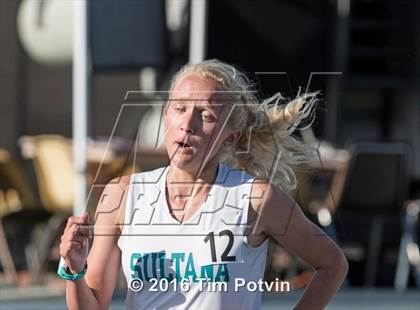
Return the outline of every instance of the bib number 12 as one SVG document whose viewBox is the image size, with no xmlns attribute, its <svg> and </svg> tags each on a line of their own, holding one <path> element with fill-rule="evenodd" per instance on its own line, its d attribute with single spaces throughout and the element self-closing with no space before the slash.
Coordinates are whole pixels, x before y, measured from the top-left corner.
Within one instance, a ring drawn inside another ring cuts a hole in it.
<svg viewBox="0 0 420 310">
<path fill-rule="evenodd" d="M 234 236 L 231 230 L 223 230 L 219 232 L 219 237 L 226 236 L 229 238 L 228 243 L 226 248 L 221 255 L 221 261 L 234 261 L 236 260 L 236 256 L 228 255 L 233 245 L 234 240 Z M 215 236 L 214 232 L 209 232 L 204 239 L 204 243 L 210 242 L 210 246 L 212 261 L 215 262 L 217 261 L 216 251 L 215 240 Z"/>
</svg>

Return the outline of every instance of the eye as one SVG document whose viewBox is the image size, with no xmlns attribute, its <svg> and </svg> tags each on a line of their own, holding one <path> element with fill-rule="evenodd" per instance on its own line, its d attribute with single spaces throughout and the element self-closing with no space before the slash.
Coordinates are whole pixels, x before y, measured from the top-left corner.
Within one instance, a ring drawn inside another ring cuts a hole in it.
<svg viewBox="0 0 420 310">
<path fill-rule="evenodd" d="M 173 109 L 178 113 L 186 112 L 184 111 L 186 110 L 185 106 L 179 105 L 175 105 Z"/>
<path fill-rule="evenodd" d="M 202 120 L 206 122 L 215 122 L 216 120 L 216 118 L 212 115 L 208 113 L 202 113 L 201 116 L 202 116 Z"/>
</svg>

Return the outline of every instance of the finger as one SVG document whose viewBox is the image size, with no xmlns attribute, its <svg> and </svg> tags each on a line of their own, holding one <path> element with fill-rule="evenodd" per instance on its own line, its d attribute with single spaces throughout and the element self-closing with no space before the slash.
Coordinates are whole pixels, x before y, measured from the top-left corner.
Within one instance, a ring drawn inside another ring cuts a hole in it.
<svg viewBox="0 0 420 310">
<path fill-rule="evenodd" d="M 79 235 L 87 237 L 90 237 L 91 235 L 91 229 L 90 225 L 80 224 L 76 224 L 72 226 L 70 230 L 73 236 L 74 235 Z"/>
<path fill-rule="evenodd" d="M 66 228 L 65 228 L 66 230 L 70 228 L 76 221 L 76 217 L 72 216 L 70 216 L 67 221 Z"/>
<path fill-rule="evenodd" d="M 76 219 L 67 229 L 64 233 L 67 233 L 75 235 L 77 234 L 80 235 L 84 235 L 89 236 L 89 229 L 90 229 L 89 225 L 81 224 L 79 224 L 79 219 Z"/>
<path fill-rule="evenodd" d="M 85 226 L 77 225 L 76 232 L 75 230 L 75 235 L 83 236 L 88 237 L 90 236 L 90 228 L 89 226 Z"/>
<path fill-rule="evenodd" d="M 84 244 L 85 240 L 87 240 L 87 237 L 81 236 L 75 235 L 77 236 L 73 236 L 67 240 L 69 241 L 80 242 L 78 243 Z"/>
<path fill-rule="evenodd" d="M 81 221 L 80 217 L 75 217 L 73 216 L 69 218 L 66 226 L 66 230 L 74 229 L 74 226 L 87 225 L 84 223 L 80 223 Z"/>
<path fill-rule="evenodd" d="M 78 250 L 82 248 L 83 244 L 82 242 L 76 241 L 68 241 L 69 247 L 70 249 L 74 249 Z"/>
<path fill-rule="evenodd" d="M 79 234 L 77 231 L 77 227 L 78 226 L 74 225 L 65 233 L 61 236 L 61 242 L 66 242 L 70 240 L 78 240 L 87 239 L 89 236 L 83 234 Z"/>
<path fill-rule="evenodd" d="M 72 226 L 65 231 L 61 238 L 62 241 L 66 241 L 72 239 L 74 235 L 75 236 L 77 235 L 78 227 L 76 223 L 73 223 Z"/>
<path fill-rule="evenodd" d="M 69 217 L 66 225 L 66 229 L 69 229 L 72 225 L 77 224 L 88 224 L 89 217 L 88 212 L 84 211 L 80 217 L 72 216 Z"/>
<path fill-rule="evenodd" d="M 79 220 L 79 224 L 88 224 L 89 216 L 87 211 L 84 211 L 80 217 Z"/>
<path fill-rule="evenodd" d="M 74 250 L 79 250 L 81 249 L 83 245 L 79 242 L 73 241 L 67 241 L 60 246 L 60 255 L 63 257 L 67 257 L 70 252 Z"/>
<path fill-rule="evenodd" d="M 69 226 L 68 228 L 67 226 L 64 232 L 61 236 L 61 242 L 63 242 L 71 238 L 75 232 L 76 227 L 72 226 Z M 70 222 L 70 219 L 69 220 Z"/>
<path fill-rule="evenodd" d="M 89 222 L 89 213 L 86 211 L 84 211 L 81 217 L 81 222 L 84 224 L 79 225 L 78 228 L 80 230 L 81 234 L 85 235 L 90 238 L 91 236 L 92 238 L 93 232 L 92 226 Z"/>
</svg>

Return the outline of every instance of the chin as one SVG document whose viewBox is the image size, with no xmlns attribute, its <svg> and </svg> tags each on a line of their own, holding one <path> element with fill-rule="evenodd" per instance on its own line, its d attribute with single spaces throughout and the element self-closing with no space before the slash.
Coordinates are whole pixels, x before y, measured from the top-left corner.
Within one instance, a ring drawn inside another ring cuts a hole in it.
<svg viewBox="0 0 420 310">
<path fill-rule="evenodd" d="M 176 154 L 172 156 L 171 159 L 170 163 L 178 168 L 185 170 L 190 170 L 192 167 L 197 165 L 195 159 L 189 156 L 185 156 L 181 154 Z"/>
<path fill-rule="evenodd" d="M 188 162 L 181 160 L 177 160 L 175 159 L 171 161 L 170 165 L 174 166 L 178 169 L 194 174 L 199 170 L 200 166 L 195 163 Z"/>
<path fill-rule="evenodd" d="M 202 160 L 198 160 L 198 158 L 187 157 L 175 155 L 172 159 L 170 164 L 182 170 L 187 171 L 191 173 L 196 173 L 201 168 L 202 164 Z"/>
</svg>

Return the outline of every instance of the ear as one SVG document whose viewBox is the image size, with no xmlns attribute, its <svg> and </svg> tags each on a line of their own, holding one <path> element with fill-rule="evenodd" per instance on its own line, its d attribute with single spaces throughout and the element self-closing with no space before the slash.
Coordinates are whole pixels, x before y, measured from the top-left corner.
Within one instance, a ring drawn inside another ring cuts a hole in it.
<svg viewBox="0 0 420 310">
<path fill-rule="evenodd" d="M 241 136 L 241 132 L 239 131 L 234 131 L 227 137 L 223 143 L 223 145 L 228 146 L 232 145 L 236 143 L 237 143 Z"/>
</svg>

